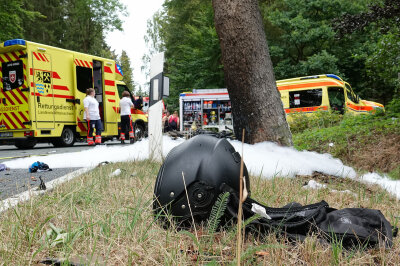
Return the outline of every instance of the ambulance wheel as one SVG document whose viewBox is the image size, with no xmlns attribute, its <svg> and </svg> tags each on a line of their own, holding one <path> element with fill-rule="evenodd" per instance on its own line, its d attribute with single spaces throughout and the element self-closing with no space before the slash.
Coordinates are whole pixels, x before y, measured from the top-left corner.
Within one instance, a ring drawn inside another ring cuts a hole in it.
<svg viewBox="0 0 400 266">
<path fill-rule="evenodd" d="M 66 126 L 63 130 L 63 131 L 60 138 L 58 138 L 52 142 L 55 147 L 69 147 L 74 145 L 76 139 L 75 137 L 75 133 L 71 128 L 67 127 Z"/>
<path fill-rule="evenodd" d="M 135 122 L 134 129 L 135 141 L 138 141 L 142 139 L 143 137 L 144 139 L 145 134 L 145 130 L 143 125 L 136 123 Z"/>
<path fill-rule="evenodd" d="M 37 144 L 37 140 L 35 139 L 25 139 L 23 140 L 16 140 L 15 142 L 15 146 L 19 149 L 31 149 Z"/>
</svg>

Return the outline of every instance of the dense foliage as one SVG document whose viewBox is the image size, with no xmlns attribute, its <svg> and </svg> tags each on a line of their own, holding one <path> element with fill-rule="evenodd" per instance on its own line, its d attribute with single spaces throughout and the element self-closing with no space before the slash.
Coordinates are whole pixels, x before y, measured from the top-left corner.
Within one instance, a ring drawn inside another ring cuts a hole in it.
<svg viewBox="0 0 400 266">
<path fill-rule="evenodd" d="M 119 0 L 10 0 L 0 0 L 0 42 L 10 39 L 21 38 L 36 42 L 99 56 L 111 57 L 111 52 L 105 41 L 105 35 L 110 31 L 122 29 L 121 14 L 126 15 L 125 9 Z"/>
<path fill-rule="evenodd" d="M 399 97 L 398 93 L 399 83 L 400 27 L 397 13 L 400 8 L 400 2 L 391 0 L 281 0 L 259 0 L 260 6 L 276 78 L 281 79 L 299 76 L 332 73 L 338 74 L 352 85 L 356 92 L 363 98 L 379 101 L 386 104 L 393 98 Z M 153 51 L 166 51 L 166 72 L 170 78 L 171 96 L 168 102 L 173 105 L 178 103 L 177 98 L 180 92 L 195 89 L 224 87 L 223 72 L 220 56 L 220 48 L 214 26 L 211 1 L 191 0 L 165 0 L 163 9 L 155 15 L 148 25 L 148 40 Z M 352 31 L 343 31 L 351 27 L 355 22 L 357 26 Z"/>
</svg>

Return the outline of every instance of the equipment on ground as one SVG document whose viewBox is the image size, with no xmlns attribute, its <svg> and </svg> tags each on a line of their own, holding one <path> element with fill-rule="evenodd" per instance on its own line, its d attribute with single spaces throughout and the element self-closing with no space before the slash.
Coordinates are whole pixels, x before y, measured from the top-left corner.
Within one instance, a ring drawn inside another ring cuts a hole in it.
<svg viewBox="0 0 400 266">
<path fill-rule="evenodd" d="M 205 135 L 200 135 L 189 140 L 171 150 L 166 159 L 158 174 L 154 192 L 156 198 L 154 207 L 165 206 L 171 203 L 170 208 L 174 216 L 181 216 L 181 221 L 190 220 L 190 213 L 186 196 L 183 178 L 185 179 L 186 186 L 193 214 L 196 220 L 201 220 L 206 219 L 215 201 L 221 192 L 220 187 L 221 184 L 227 184 L 234 189 L 239 190 L 239 182 L 231 177 L 239 177 L 241 157 L 226 139 L 218 139 L 214 137 Z M 244 167 L 244 174 L 248 191 L 250 191 L 248 171 Z"/>
<path fill-rule="evenodd" d="M 179 226 L 184 228 L 191 224 L 193 218 L 197 222 L 203 222 L 209 218 L 213 206 L 220 194 L 230 192 L 222 220 L 222 225 L 228 225 L 237 222 L 237 218 L 239 203 L 239 181 L 241 157 L 227 140 L 205 135 L 199 135 L 177 146 L 171 150 L 159 171 L 155 185 L 153 207 L 155 214 L 165 218 L 171 215 L 173 219 Z M 379 210 L 359 208 L 348 208 L 340 210 L 332 208 L 324 201 L 318 203 L 302 206 L 298 203 L 291 203 L 281 208 L 270 208 L 250 198 L 250 179 L 245 165 L 243 174 L 248 195 L 243 203 L 243 219 L 255 218 L 245 226 L 247 231 L 251 231 L 255 234 L 263 234 L 276 233 L 284 236 L 291 240 L 304 240 L 307 235 L 314 234 L 323 240 L 331 242 L 338 241 L 345 247 L 367 247 L 381 245 L 387 247 L 391 247 L 393 243 L 392 239 L 396 234 L 397 230 L 393 230 L 390 224 Z M 171 220 L 164 219 L 165 225 L 169 225 Z"/>
</svg>

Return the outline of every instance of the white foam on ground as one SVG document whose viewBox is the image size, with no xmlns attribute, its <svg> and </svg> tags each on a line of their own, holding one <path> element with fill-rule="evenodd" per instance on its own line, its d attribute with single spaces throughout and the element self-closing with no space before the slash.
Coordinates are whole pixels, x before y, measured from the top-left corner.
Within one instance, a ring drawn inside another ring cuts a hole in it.
<svg viewBox="0 0 400 266">
<path fill-rule="evenodd" d="M 400 199 L 400 180 L 394 180 L 390 179 L 385 175 L 382 176 L 376 173 L 367 173 L 358 178 L 361 181 L 366 183 L 375 184 L 379 185 L 390 193 L 394 195 L 399 199 Z"/>
<path fill-rule="evenodd" d="M 276 176 L 285 177 L 293 177 L 297 175 L 310 175 L 316 171 L 327 174 L 343 177 L 355 177 L 356 173 L 353 168 L 346 166 L 338 159 L 334 158 L 329 154 L 320 154 L 315 152 L 303 151 L 299 151 L 290 147 L 282 147 L 270 142 L 262 142 L 254 145 L 244 144 L 243 149 L 244 154 L 243 158 L 249 172 L 254 175 L 260 175 L 264 177 L 269 178 Z M 242 151 L 242 143 L 238 141 L 231 141 L 232 144 L 240 154 Z"/>
<path fill-rule="evenodd" d="M 276 176 L 285 177 L 293 177 L 296 175 L 310 175 L 316 171 L 326 174 L 341 177 L 357 178 L 357 175 L 354 169 L 345 165 L 338 159 L 334 158 L 329 154 L 320 154 L 315 152 L 303 151 L 299 151 L 290 147 L 282 147 L 270 142 L 264 142 L 253 145 L 243 144 L 244 156 L 244 161 L 250 173 L 257 176 L 259 175 L 265 178 L 271 178 Z M 43 161 L 52 168 L 89 167 L 93 167 L 104 161 L 114 162 L 138 160 L 144 160 L 149 158 L 149 147 L 148 138 L 131 145 L 121 146 L 98 146 L 82 151 L 70 153 L 58 154 L 53 154 L 46 156 L 34 156 L 26 158 L 22 158 L 4 162 L 9 167 L 13 169 L 18 168 L 28 169 L 31 164 L 36 161 Z M 388 177 L 379 175 L 375 173 L 371 173 L 358 177 L 363 182 L 378 184 L 400 199 L 400 181 L 390 180 Z M 182 139 L 173 140 L 169 137 L 163 136 L 163 154 L 165 158 L 169 151 L 174 147 L 185 141 Z M 238 141 L 229 141 L 240 154 L 242 151 L 242 143 Z"/>
</svg>

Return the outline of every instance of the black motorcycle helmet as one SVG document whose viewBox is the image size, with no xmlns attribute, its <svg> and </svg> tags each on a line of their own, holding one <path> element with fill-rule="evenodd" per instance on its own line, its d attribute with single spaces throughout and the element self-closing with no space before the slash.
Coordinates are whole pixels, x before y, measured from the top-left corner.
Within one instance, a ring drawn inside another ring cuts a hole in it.
<svg viewBox="0 0 400 266">
<path fill-rule="evenodd" d="M 165 161 L 159 171 L 155 185 L 154 194 L 154 204 L 153 206 L 155 213 L 160 213 L 161 208 L 174 217 L 176 221 L 184 222 L 192 219 L 187 200 L 183 178 L 184 177 L 192 214 L 196 221 L 202 221 L 208 218 L 212 208 L 216 200 L 221 193 L 221 185 L 224 184 L 239 192 L 239 180 L 241 159 L 240 155 L 227 140 L 205 135 L 198 135 L 174 148 L 169 153 Z M 248 171 L 244 164 L 243 175 L 245 177 L 247 190 L 250 196 L 250 187 Z"/>
</svg>

